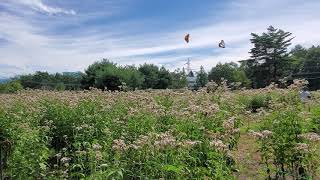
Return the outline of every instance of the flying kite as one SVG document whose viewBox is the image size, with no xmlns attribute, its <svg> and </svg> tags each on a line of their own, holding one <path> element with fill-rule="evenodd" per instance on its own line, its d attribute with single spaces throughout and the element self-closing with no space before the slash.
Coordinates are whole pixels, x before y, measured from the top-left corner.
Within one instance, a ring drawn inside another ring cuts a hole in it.
<svg viewBox="0 0 320 180">
<path fill-rule="evenodd" d="M 219 47 L 221 48 L 225 48 L 225 44 L 224 40 L 221 40 L 220 44 L 219 42 Z"/>
<path fill-rule="evenodd" d="M 184 40 L 187 42 L 185 43 L 189 43 L 190 34 L 187 34 L 184 38 Z"/>
</svg>

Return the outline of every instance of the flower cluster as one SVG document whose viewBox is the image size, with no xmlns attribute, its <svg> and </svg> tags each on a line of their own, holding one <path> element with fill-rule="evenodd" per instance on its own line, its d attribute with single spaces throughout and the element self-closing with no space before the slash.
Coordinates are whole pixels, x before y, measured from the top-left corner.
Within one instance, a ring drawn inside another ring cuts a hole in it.
<svg viewBox="0 0 320 180">
<path fill-rule="evenodd" d="M 261 146 L 259 154 L 264 154 L 267 163 L 278 163 L 274 157 L 283 152 L 291 161 L 293 155 L 309 163 L 304 157 L 314 156 L 320 137 L 318 133 L 304 133 L 297 137 L 290 132 L 304 132 L 309 126 L 302 130 L 292 122 L 297 119 L 293 114 L 299 117 L 303 116 L 306 123 L 313 121 L 313 111 L 307 112 L 299 104 L 291 103 L 291 109 L 297 109 L 291 114 L 281 112 L 289 108 L 287 104 L 297 99 L 297 92 L 290 89 L 282 89 L 273 84 L 266 88 L 252 90 L 230 91 L 225 80 L 220 86 L 211 81 L 202 91 L 191 91 L 183 89 L 175 90 L 154 90 L 119 92 L 103 91 L 96 89 L 81 91 L 67 91 L 61 92 L 33 90 L 22 91 L 18 94 L 0 94 L 0 127 L 12 144 L 10 163 L 4 174 L 11 176 L 10 172 L 17 172 L 13 177 L 20 179 L 24 177 L 22 171 L 30 173 L 33 179 L 40 179 L 38 174 L 54 179 L 64 179 L 73 178 L 83 175 L 97 179 L 106 179 L 105 175 L 111 174 L 116 179 L 137 179 L 145 178 L 156 179 L 160 177 L 187 178 L 197 173 L 206 164 L 205 173 L 198 176 L 204 177 L 210 174 L 231 174 L 232 153 L 236 154 L 239 139 L 243 134 L 240 129 L 249 126 L 267 130 L 257 132 L 252 130 L 248 133 L 256 138 Z M 198 158 L 196 153 L 211 158 L 213 165 L 200 158 L 198 163 L 194 163 L 188 160 Z M 294 142 L 276 141 L 281 138 L 282 132 L 286 133 Z M 311 100 L 314 104 L 319 105 L 320 92 L 314 92 L 316 98 Z M 293 86 L 300 87 L 308 83 L 301 80 L 296 80 Z M 253 96 L 262 96 L 267 98 L 256 99 L 254 112 L 252 102 Z M 289 149 L 276 149 L 286 143 L 290 143 Z M 177 162 L 176 166 L 165 166 L 165 164 Z M 183 167 L 178 166 L 180 162 L 184 163 Z M 290 122 L 292 126 L 285 130 Z M 145 169 L 146 164 L 153 165 Z M 31 161 L 20 161 L 23 158 Z M 29 172 L 34 169 L 40 172 Z M 276 118 L 277 113 L 283 115 Z M 267 106 L 261 106 L 265 101 Z M 173 170 L 181 173 L 172 173 Z"/>
<path fill-rule="evenodd" d="M 158 135 L 157 134 L 157 138 L 155 142 L 154 141 L 154 146 L 159 149 L 163 149 L 167 146 L 173 147 L 177 145 L 177 143 L 175 137 L 174 137 L 168 132 L 164 133 L 162 133 Z"/>
<path fill-rule="evenodd" d="M 294 81 L 293 79 L 293 84 L 292 84 L 287 88 L 292 89 L 298 89 L 298 90 L 302 88 L 303 87 L 307 86 L 309 83 L 307 80 L 303 79 L 295 79 Z"/>
<path fill-rule="evenodd" d="M 308 153 L 309 151 L 309 145 L 305 143 L 297 143 L 295 147 L 295 151 L 296 150 L 301 153 Z"/>
<path fill-rule="evenodd" d="M 304 138 L 305 139 L 313 142 L 320 141 L 320 136 L 316 133 L 311 132 L 309 133 L 301 134 L 297 137 Z"/>
<path fill-rule="evenodd" d="M 113 142 L 112 149 L 118 152 L 123 152 L 128 149 L 128 147 L 124 141 L 125 140 L 119 139 L 115 139 L 117 140 L 113 140 Z"/>
<path fill-rule="evenodd" d="M 261 139 L 269 138 L 271 137 L 273 133 L 271 131 L 267 130 L 265 130 L 261 132 L 256 132 L 252 130 L 249 130 L 249 135 L 256 138 Z"/>
<path fill-rule="evenodd" d="M 228 146 L 222 142 L 223 141 L 216 139 L 218 140 L 214 140 L 210 142 L 210 146 L 215 148 L 219 151 L 226 152 L 228 150 Z"/>
</svg>

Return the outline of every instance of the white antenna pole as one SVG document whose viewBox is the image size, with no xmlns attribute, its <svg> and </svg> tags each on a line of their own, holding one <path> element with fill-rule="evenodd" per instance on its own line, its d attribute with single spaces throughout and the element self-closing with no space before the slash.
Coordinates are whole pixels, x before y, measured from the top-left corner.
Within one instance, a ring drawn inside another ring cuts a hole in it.
<svg viewBox="0 0 320 180">
<path fill-rule="evenodd" d="M 187 64 L 187 72 L 190 73 L 191 69 L 191 65 L 189 57 L 188 60 L 186 64 Z"/>
</svg>

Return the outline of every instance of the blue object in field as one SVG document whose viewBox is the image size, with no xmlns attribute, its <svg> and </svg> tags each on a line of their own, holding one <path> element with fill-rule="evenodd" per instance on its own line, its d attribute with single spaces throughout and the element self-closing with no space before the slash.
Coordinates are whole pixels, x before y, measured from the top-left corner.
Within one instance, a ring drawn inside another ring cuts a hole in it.
<svg viewBox="0 0 320 180">
<path fill-rule="evenodd" d="M 300 94 L 301 101 L 305 102 L 306 101 L 310 99 L 311 97 L 311 93 L 310 92 L 305 90 L 302 90 L 299 92 Z"/>
</svg>

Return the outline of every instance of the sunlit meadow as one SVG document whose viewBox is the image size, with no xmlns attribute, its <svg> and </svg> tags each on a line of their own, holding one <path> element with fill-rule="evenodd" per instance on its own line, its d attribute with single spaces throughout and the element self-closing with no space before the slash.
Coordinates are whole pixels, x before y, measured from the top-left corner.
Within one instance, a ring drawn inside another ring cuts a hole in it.
<svg viewBox="0 0 320 180">
<path fill-rule="evenodd" d="M 298 92 L 299 88 L 304 85 L 305 81 L 296 81 L 293 85 L 285 89 L 280 89 L 273 85 L 263 89 L 253 90 L 231 90 L 224 86 L 218 87 L 211 83 L 200 91 L 178 90 L 153 90 L 125 92 L 111 92 L 94 89 L 87 91 L 65 91 L 61 92 L 51 91 L 27 90 L 14 94 L 0 94 L 0 138 L 1 147 L 2 177 L 12 179 L 249 179 L 283 178 L 304 179 L 319 179 L 320 131 L 320 92 L 313 92 L 312 101 L 301 103 Z"/>
</svg>

